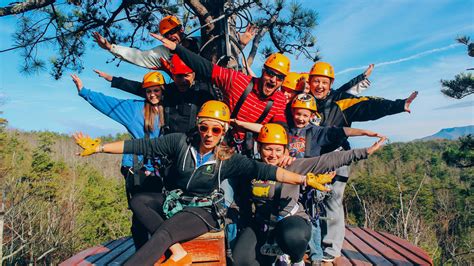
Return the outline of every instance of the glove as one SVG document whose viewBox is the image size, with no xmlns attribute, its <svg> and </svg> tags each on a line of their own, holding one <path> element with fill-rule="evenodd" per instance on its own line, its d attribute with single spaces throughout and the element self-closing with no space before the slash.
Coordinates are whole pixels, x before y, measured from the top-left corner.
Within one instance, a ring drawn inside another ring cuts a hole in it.
<svg viewBox="0 0 474 266">
<path fill-rule="evenodd" d="M 100 146 L 101 140 L 97 138 L 96 139 L 92 139 L 88 136 L 83 136 L 76 139 L 76 143 L 82 148 L 85 149 L 81 152 L 80 156 L 87 156 L 96 153 L 96 147 Z"/>
<path fill-rule="evenodd" d="M 306 176 L 306 184 L 318 190 L 323 191 L 328 191 L 330 190 L 323 185 L 329 183 L 330 183 L 334 177 L 335 176 L 335 172 L 331 172 L 331 173 L 322 174 L 318 174 L 316 175 L 312 173 L 308 173 Z"/>
</svg>

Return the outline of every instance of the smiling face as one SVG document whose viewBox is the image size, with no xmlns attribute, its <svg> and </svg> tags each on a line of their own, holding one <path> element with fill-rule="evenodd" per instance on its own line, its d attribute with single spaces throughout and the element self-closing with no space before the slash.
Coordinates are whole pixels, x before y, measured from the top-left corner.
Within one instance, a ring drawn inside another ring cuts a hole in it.
<svg viewBox="0 0 474 266">
<path fill-rule="evenodd" d="M 195 78 L 195 73 L 193 72 L 189 73 L 183 74 L 177 74 L 173 75 L 173 80 L 176 85 L 176 86 L 180 92 L 184 92 L 188 90 L 186 89 L 189 89 L 193 83 Z"/>
<path fill-rule="evenodd" d="M 179 44 L 183 39 L 184 29 L 181 27 L 183 26 L 179 26 L 172 29 L 165 34 L 164 37 L 168 39 L 177 44 Z"/>
<path fill-rule="evenodd" d="M 261 93 L 266 97 L 270 96 L 282 85 L 285 75 L 277 71 L 267 68 L 263 68 L 262 73 L 260 84 Z"/>
<path fill-rule="evenodd" d="M 303 128 L 309 124 L 311 119 L 312 118 L 314 114 L 311 111 L 311 110 L 300 108 L 294 108 L 293 110 L 292 108 L 293 121 L 294 123 L 297 128 Z"/>
<path fill-rule="evenodd" d="M 331 88 L 331 86 L 333 81 L 329 78 L 324 76 L 312 75 L 309 82 L 310 90 L 313 95 L 316 99 L 321 100 L 325 99 L 329 93 Z"/>
<path fill-rule="evenodd" d="M 293 100 L 299 92 L 285 87 L 280 87 L 282 88 L 282 92 L 284 93 L 286 101 L 285 103 L 287 104 L 293 101 Z"/>
<path fill-rule="evenodd" d="M 161 99 L 163 90 L 163 86 L 152 86 L 145 89 L 146 91 L 146 100 L 152 104 L 155 105 L 159 103 Z"/>
<path fill-rule="evenodd" d="M 200 149 L 200 153 L 206 153 L 214 149 L 220 142 L 225 133 L 225 130 L 223 126 L 223 122 L 212 119 L 207 119 L 202 121 L 198 125 L 198 130 L 201 138 Z"/>
<path fill-rule="evenodd" d="M 272 165 L 276 165 L 280 163 L 284 157 L 286 148 L 285 149 L 285 145 L 279 144 L 271 144 L 259 143 L 259 151 L 261 155 L 262 159 L 262 161 L 268 164 Z"/>
</svg>

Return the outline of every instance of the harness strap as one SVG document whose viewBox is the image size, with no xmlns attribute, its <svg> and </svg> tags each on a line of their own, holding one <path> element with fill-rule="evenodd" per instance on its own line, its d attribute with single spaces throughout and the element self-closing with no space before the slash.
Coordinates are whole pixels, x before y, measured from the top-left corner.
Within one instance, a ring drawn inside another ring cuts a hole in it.
<svg viewBox="0 0 474 266">
<path fill-rule="evenodd" d="M 248 96 L 253 88 L 254 84 L 254 79 L 252 78 L 242 95 L 240 97 L 231 114 L 231 117 L 232 119 L 237 118 L 238 112 L 239 112 L 241 107 Z"/>
</svg>

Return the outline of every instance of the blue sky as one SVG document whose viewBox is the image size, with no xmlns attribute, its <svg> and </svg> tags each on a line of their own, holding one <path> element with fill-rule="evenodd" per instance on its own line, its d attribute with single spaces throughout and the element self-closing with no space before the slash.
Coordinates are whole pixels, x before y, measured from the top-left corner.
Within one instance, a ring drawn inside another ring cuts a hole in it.
<svg viewBox="0 0 474 266">
<path fill-rule="evenodd" d="M 456 45 L 454 38 L 459 35 L 467 35 L 474 39 L 474 1 L 451 1 L 433 0 L 409 1 L 399 0 L 377 1 L 304 1 L 304 6 L 316 9 L 319 13 L 318 26 L 315 31 L 323 60 L 332 63 L 336 72 L 336 86 L 342 84 L 361 72 L 371 63 L 375 63 L 376 67 L 371 77 L 372 85 L 364 94 L 392 99 L 405 98 L 414 90 L 421 92 L 413 104 L 411 114 L 400 114 L 370 122 L 354 123 L 352 127 L 367 128 L 389 136 L 392 141 L 406 141 L 430 135 L 443 128 L 474 124 L 474 95 L 458 101 L 440 94 L 440 79 L 451 79 L 457 74 L 474 65 L 474 59 L 467 56 L 466 45 Z M 56 82 L 46 71 L 32 76 L 25 76 L 19 73 L 21 58 L 18 52 L 0 53 L 1 70 L 0 83 L 0 109 L 12 128 L 27 130 L 50 130 L 65 133 L 81 130 L 95 136 L 126 131 L 123 127 L 98 112 L 78 96 L 74 85 L 68 75 Z M 86 87 L 120 98 L 132 98 L 132 96 L 110 88 L 109 84 L 95 75 L 91 70 L 96 68 L 115 75 L 140 80 L 146 70 L 124 63 L 117 66 L 105 62 L 112 57 L 90 41 L 84 60 L 85 71 L 80 74 Z M 0 18 L 0 51 L 14 45 L 11 35 L 15 28 L 16 17 Z M 292 61 L 292 71 L 308 71 L 312 63 L 301 58 Z M 262 61 L 257 61 L 252 67 L 257 73 L 261 67 Z M 48 55 L 54 52 L 44 48 L 38 52 Z M 2 6 L 11 1 L 0 1 Z"/>
</svg>

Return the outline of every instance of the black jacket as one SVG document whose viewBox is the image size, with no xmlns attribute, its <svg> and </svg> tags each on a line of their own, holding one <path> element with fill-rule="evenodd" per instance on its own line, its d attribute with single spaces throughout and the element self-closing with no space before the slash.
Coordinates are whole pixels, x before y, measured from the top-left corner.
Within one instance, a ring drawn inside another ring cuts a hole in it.
<svg viewBox="0 0 474 266">
<path fill-rule="evenodd" d="M 165 90 L 163 96 L 164 118 L 165 125 L 163 129 L 163 134 L 175 133 L 179 132 L 184 133 L 195 127 L 196 121 L 196 116 L 203 103 L 210 100 L 214 100 L 218 98 L 218 94 L 211 84 L 206 82 L 196 81 L 194 85 L 190 87 L 187 91 L 183 93 L 179 92 L 175 84 L 176 83 L 165 84 Z M 146 97 L 145 91 L 141 86 L 143 83 L 119 77 L 113 77 L 111 86 L 142 97 Z"/>
<path fill-rule="evenodd" d="M 215 159 L 214 155 L 205 163 L 197 168 L 196 150 L 198 150 L 197 139 L 193 139 L 182 133 L 175 133 L 157 138 L 149 139 L 137 139 L 125 141 L 123 153 L 141 154 L 152 157 L 166 157 L 172 161 L 170 174 L 164 177 L 164 181 L 170 189 L 180 188 L 188 195 L 195 195 L 204 196 L 209 194 L 220 185 L 219 181 L 229 178 L 236 180 L 239 183 L 243 181 L 249 182 L 254 178 L 264 180 L 276 180 L 276 173 L 277 167 L 256 161 L 239 154 L 234 154 L 227 160 L 221 162 Z"/>
</svg>

